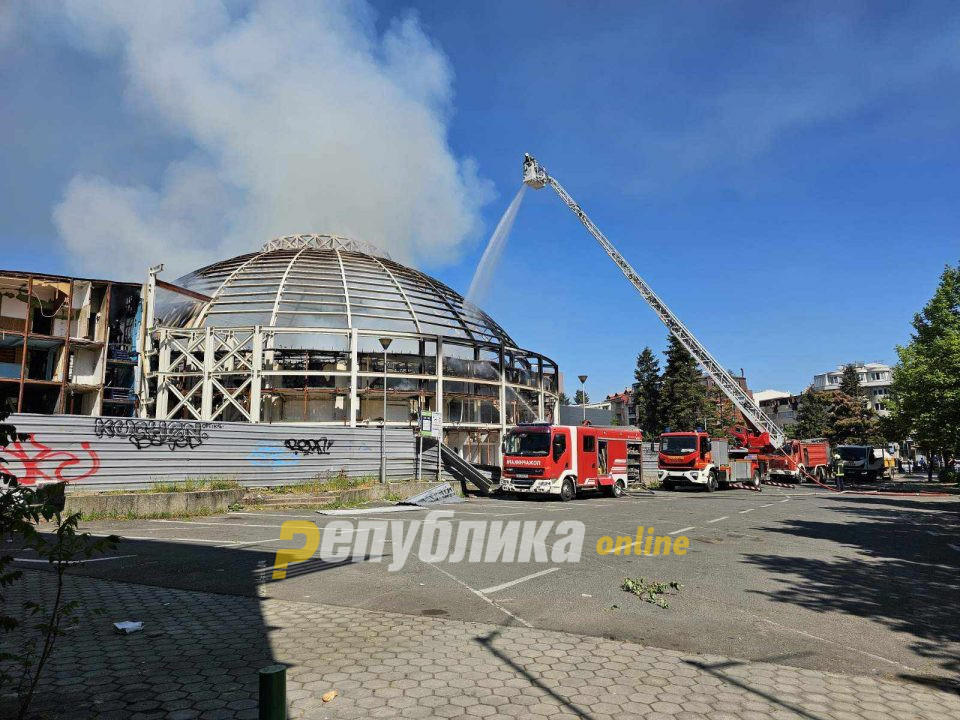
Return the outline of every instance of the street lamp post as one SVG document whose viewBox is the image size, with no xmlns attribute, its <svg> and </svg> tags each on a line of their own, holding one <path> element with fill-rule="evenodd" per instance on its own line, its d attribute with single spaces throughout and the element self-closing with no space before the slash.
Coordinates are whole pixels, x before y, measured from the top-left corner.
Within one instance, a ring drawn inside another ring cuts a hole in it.
<svg viewBox="0 0 960 720">
<path fill-rule="evenodd" d="M 585 382 L 588 376 L 584 374 L 585 375 L 579 375 L 578 378 L 581 384 L 581 394 L 582 416 L 582 424 L 586 423 L 585 405 L 586 401 Z"/>
<path fill-rule="evenodd" d="M 383 407 L 381 429 L 380 470 L 380 483 L 386 483 L 385 431 L 387 408 L 387 350 L 392 342 L 392 338 L 382 337 L 378 339 L 384 351 L 383 372 Z"/>
</svg>

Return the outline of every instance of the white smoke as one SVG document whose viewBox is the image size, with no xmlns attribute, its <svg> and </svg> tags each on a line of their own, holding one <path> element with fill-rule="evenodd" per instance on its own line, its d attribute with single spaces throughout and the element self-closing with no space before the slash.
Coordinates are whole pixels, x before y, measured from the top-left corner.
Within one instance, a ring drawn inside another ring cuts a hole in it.
<svg viewBox="0 0 960 720">
<path fill-rule="evenodd" d="M 90 274 L 140 278 L 151 263 L 165 262 L 171 278 L 207 262 L 254 250 L 273 236 L 302 232 L 330 232 L 362 239 L 386 249 L 398 260 L 442 262 L 454 259 L 461 244 L 480 231 L 479 209 L 492 197 L 492 184 L 479 178 L 473 161 L 455 157 L 446 141 L 454 77 L 445 55 L 427 38 L 414 15 L 391 19 L 382 35 L 376 32 L 373 13 L 365 4 L 338 2 L 256 2 L 240 15 L 215 2 L 100 0 L 64 0 L 65 15 L 78 47 L 106 58 L 120 56 L 127 81 L 128 111 L 194 146 L 189 155 L 170 162 L 158 186 L 127 186 L 96 175 L 74 176 L 53 216 L 68 248 Z"/>
</svg>

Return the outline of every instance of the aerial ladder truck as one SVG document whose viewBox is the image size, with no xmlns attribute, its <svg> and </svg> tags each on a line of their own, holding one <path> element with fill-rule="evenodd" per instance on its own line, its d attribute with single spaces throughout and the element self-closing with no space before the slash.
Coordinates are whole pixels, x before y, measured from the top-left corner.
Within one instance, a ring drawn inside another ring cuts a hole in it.
<svg viewBox="0 0 960 720">
<path fill-rule="evenodd" d="M 531 155 L 525 154 L 523 166 L 523 183 L 531 188 L 539 189 L 549 185 L 601 246 L 677 340 L 695 359 L 717 386 L 743 415 L 753 432 L 735 431 L 734 436 L 739 448 L 729 451 L 725 441 L 712 441 L 707 433 L 699 431 L 669 432 L 661 435 L 661 449 L 658 461 L 660 479 L 666 488 L 681 484 L 695 484 L 712 491 L 724 483 L 742 480 L 758 487 L 765 468 L 756 460 L 761 452 L 778 451 L 786 440 L 783 430 L 765 413 L 751 396 L 708 351 L 632 267 L 561 185 Z"/>
</svg>

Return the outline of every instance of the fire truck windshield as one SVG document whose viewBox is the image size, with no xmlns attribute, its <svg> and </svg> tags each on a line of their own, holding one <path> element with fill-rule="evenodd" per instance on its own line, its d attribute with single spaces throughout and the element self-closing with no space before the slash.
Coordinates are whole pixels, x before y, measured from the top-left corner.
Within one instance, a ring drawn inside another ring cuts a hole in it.
<svg viewBox="0 0 960 720">
<path fill-rule="evenodd" d="M 686 455 L 696 451 L 697 441 L 695 436 L 690 435 L 688 436 L 666 436 L 661 438 L 661 443 L 660 452 L 667 455 Z"/>
<path fill-rule="evenodd" d="M 548 454 L 550 449 L 550 433 L 544 432 L 535 432 L 513 431 L 508 434 L 505 441 L 505 454 L 513 456 L 544 456 Z"/>
</svg>

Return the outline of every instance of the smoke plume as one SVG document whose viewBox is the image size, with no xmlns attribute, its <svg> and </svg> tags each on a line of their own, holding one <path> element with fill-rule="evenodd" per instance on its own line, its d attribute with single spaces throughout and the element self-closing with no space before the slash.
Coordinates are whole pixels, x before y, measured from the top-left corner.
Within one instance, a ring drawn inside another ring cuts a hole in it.
<svg viewBox="0 0 960 720">
<path fill-rule="evenodd" d="M 473 161 L 455 157 L 446 140 L 454 77 L 445 55 L 429 40 L 413 14 L 392 18 L 379 33 L 371 9 L 355 2 L 255 2 L 239 14 L 233 5 L 167 0 L 161 3 L 135 3 L 124 0 L 65 0 L 64 7 L 72 38 L 82 50 L 110 60 L 119 58 L 127 82 L 125 111 L 134 119 L 156 124 L 191 150 L 170 162 L 157 184 L 131 186 L 100 175 L 80 174 L 71 180 L 53 218 L 68 248 L 88 273 L 140 279 L 150 263 L 166 262 L 169 278 L 214 260 L 254 250 L 273 236 L 301 232 L 327 232 L 351 236 L 378 245 L 402 262 L 454 260 L 461 245 L 480 231 L 479 210 L 491 197 L 492 185 L 479 177 Z"/>
</svg>

